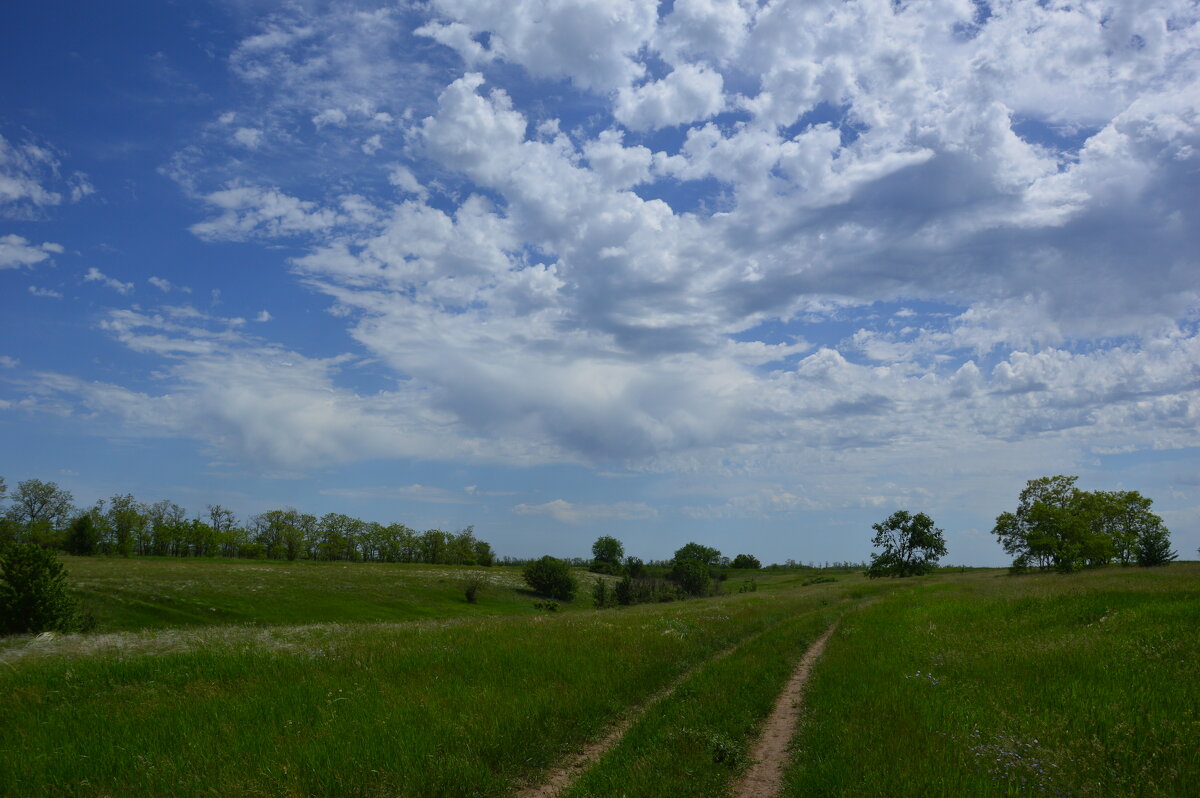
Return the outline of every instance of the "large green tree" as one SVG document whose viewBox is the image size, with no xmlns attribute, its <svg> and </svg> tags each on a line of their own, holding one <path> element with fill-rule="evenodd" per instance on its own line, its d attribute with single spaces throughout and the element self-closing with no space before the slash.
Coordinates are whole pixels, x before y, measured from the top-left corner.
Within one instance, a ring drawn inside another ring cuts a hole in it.
<svg viewBox="0 0 1200 798">
<path fill-rule="evenodd" d="M 623 544 L 613 536 L 601 536 L 592 545 L 593 558 L 590 570 L 598 573 L 617 574 L 621 573 L 621 562 L 624 555 Z"/>
<path fill-rule="evenodd" d="M 924 513 L 911 514 L 906 510 L 898 510 L 883 521 L 872 526 L 876 533 L 871 543 L 883 550 L 874 554 L 867 574 L 872 577 L 890 576 L 907 577 L 926 573 L 936 566 L 940 557 L 945 556 L 947 552 L 943 531 L 935 527 L 932 519 Z"/>
<path fill-rule="evenodd" d="M 1169 535 L 1160 518 L 1150 510 L 1153 501 L 1136 491 L 1084 491 L 1076 488 L 1076 476 L 1057 475 L 1029 480 L 1020 495 L 1016 512 L 1002 512 L 997 518 L 993 531 L 1007 553 L 1014 556 L 1013 567 L 1018 570 L 1033 566 L 1067 572 L 1081 568 L 1107 565 L 1115 559 L 1124 566 L 1170 555 Z"/>
</svg>

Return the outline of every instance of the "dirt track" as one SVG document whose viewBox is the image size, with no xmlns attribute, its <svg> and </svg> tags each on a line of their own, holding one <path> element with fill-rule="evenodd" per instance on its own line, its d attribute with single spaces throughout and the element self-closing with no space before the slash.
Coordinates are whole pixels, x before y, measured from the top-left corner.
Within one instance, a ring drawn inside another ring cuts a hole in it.
<svg viewBox="0 0 1200 798">
<path fill-rule="evenodd" d="M 779 794 L 785 768 L 789 760 L 788 747 L 795 733 L 802 711 L 804 688 L 812 669 L 837 625 L 835 622 L 806 652 L 778 699 L 764 726 L 762 734 L 751 755 L 753 764 L 734 788 L 732 794 L 736 798 L 773 798 Z"/>
</svg>

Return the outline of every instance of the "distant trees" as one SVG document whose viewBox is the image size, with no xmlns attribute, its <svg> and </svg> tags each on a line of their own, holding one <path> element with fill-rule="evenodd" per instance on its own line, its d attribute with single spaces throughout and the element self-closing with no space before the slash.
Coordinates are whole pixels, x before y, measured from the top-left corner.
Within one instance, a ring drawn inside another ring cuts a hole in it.
<svg viewBox="0 0 1200 798">
<path fill-rule="evenodd" d="M 693 542 L 689 542 L 676 551 L 672 560 L 671 579 L 684 591 L 690 595 L 706 595 L 712 591 L 712 571 L 722 566 L 722 555 L 717 549 Z"/>
<path fill-rule="evenodd" d="M 4 479 L 0 477 L 0 500 L 11 498 L 10 506 L 0 513 L 0 547 L 7 543 L 32 543 L 44 548 L 57 548 L 75 555 L 105 554 L 192 557 L 226 557 L 287 560 L 310 559 L 492 566 L 496 559 L 490 543 L 477 538 L 471 526 L 454 533 L 436 529 L 418 532 L 400 523 L 385 525 L 331 512 L 319 518 L 290 508 L 266 511 L 240 523 L 233 511 L 219 504 L 207 504 L 202 518 L 188 519 L 186 509 L 166 499 L 149 505 L 136 500 L 132 494 L 117 494 L 88 508 L 74 508 L 71 494 L 54 483 L 33 479 L 24 481 L 9 495 Z"/>
<path fill-rule="evenodd" d="M 739 554 L 732 559 L 731 567 L 735 569 L 757 569 L 761 568 L 761 563 L 755 556 L 748 554 Z"/>
<path fill-rule="evenodd" d="M 1149 511 L 1153 501 L 1136 491 L 1082 491 L 1076 487 L 1077 476 L 1056 475 L 1029 480 L 1020 494 L 1015 512 L 1003 512 L 997 517 L 993 532 L 1006 552 L 1014 557 L 1012 566 L 1015 571 L 1032 567 L 1051 568 L 1060 572 L 1069 572 L 1085 567 L 1099 567 L 1115 561 L 1123 565 L 1139 564 L 1145 566 L 1163 565 L 1177 557 L 1170 547 L 1169 534 L 1160 517 Z"/>
<path fill-rule="evenodd" d="M 946 555 L 947 551 L 942 530 L 935 527 L 931 518 L 923 513 L 911 514 L 905 510 L 898 510 L 881 523 L 877 523 L 872 526 L 876 533 L 872 541 L 873 546 L 881 548 L 881 552 L 873 553 L 871 563 L 867 571 L 868 576 L 875 578 L 884 576 L 901 577 L 920 575 L 926 573 L 936 566 L 939 558 Z"/>
</svg>

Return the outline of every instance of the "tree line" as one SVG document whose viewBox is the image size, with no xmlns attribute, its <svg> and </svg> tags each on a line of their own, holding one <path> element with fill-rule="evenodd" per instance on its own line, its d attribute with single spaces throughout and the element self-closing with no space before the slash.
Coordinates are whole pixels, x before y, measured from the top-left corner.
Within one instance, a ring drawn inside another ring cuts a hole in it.
<svg viewBox="0 0 1200 798">
<path fill-rule="evenodd" d="M 0 505 L 8 498 L 8 506 L 0 517 L 0 546 L 7 542 L 33 544 L 44 549 L 56 549 L 77 555 L 105 554 L 127 556 L 220 557 L 283 560 L 327 560 L 492 566 L 496 558 L 490 544 L 475 537 L 473 526 L 454 532 L 433 529 L 419 532 L 401 523 L 381 524 L 334 512 L 318 516 L 288 508 L 267 511 L 240 521 L 230 508 L 210 503 L 201 516 L 191 518 L 183 507 L 168 500 L 144 504 L 129 494 L 118 494 L 85 508 L 75 508 L 72 494 L 54 483 L 35 479 L 21 481 L 9 494 L 4 479 L 0 477 Z"/>
</svg>

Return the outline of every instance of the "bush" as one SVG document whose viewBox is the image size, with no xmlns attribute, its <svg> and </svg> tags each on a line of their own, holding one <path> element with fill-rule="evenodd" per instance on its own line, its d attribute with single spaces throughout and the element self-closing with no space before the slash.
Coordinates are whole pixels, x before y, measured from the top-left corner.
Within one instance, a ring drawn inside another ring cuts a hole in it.
<svg viewBox="0 0 1200 798">
<path fill-rule="evenodd" d="M 635 595 L 633 581 L 627 573 L 616 585 L 614 589 L 614 597 L 617 604 L 623 606 L 628 606 L 634 603 Z"/>
<path fill-rule="evenodd" d="M 32 544 L 11 545 L 0 553 L 0 634 L 38 633 L 46 631 L 72 632 L 81 630 L 88 626 L 76 603 L 68 594 L 64 567 L 52 551 L 42 549 Z"/>
<path fill-rule="evenodd" d="M 478 594 L 483 585 L 484 580 L 482 576 L 478 574 L 472 574 L 464 579 L 463 586 L 466 599 L 470 604 L 475 604 L 478 600 Z"/>
<path fill-rule="evenodd" d="M 564 601 L 572 601 L 578 586 L 570 570 L 570 566 L 566 562 L 547 555 L 527 565 L 523 570 L 524 581 L 539 595 Z"/>
<path fill-rule="evenodd" d="M 609 590 L 607 582 L 601 578 L 595 578 L 592 590 L 592 597 L 595 608 L 600 609 L 610 606 L 613 602 L 613 598 L 612 591 Z"/>
</svg>

